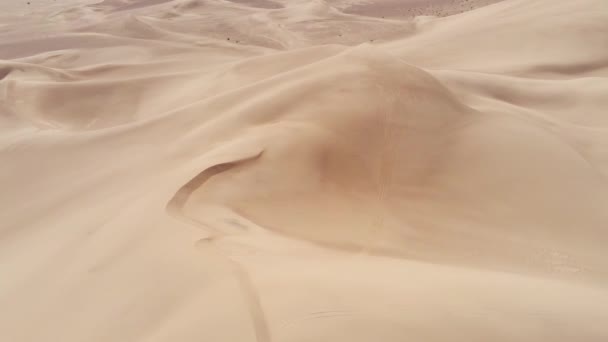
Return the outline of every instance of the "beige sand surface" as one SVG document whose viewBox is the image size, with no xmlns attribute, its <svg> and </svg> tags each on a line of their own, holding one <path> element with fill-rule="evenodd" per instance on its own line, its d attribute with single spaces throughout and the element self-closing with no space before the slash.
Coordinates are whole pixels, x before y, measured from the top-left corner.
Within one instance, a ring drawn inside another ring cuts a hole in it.
<svg viewBox="0 0 608 342">
<path fill-rule="evenodd" d="M 0 16 L 0 341 L 13 342 L 178 342 L 558 341 L 608 342 L 608 2 L 604 0 L 407 1 L 385 0 L 114 0 L 96 1 L 2 0 Z"/>
</svg>

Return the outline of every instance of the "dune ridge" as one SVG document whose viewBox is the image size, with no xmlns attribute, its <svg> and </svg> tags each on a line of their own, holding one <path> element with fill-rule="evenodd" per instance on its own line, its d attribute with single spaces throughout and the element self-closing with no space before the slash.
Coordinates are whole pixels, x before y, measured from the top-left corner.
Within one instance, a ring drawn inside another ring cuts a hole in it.
<svg viewBox="0 0 608 342">
<path fill-rule="evenodd" d="M 380 0 L 119 0 L 58 2 L 44 0 L 1 5 L 0 31 L 0 339 L 8 341 L 360 341 L 608 341 L 608 257 L 608 118 L 608 4 L 603 0 L 406 1 Z"/>
</svg>

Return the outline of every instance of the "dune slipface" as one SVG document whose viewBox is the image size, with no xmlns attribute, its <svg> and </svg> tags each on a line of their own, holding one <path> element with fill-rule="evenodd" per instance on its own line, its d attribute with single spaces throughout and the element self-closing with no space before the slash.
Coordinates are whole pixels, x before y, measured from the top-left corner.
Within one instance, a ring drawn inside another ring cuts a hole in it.
<svg viewBox="0 0 608 342">
<path fill-rule="evenodd" d="M 406 1 L 151 0 L 49 1 L 0 3 L 0 332 L 3 341 L 439 341 L 608 341 L 608 260 L 608 118 L 608 3 L 602 0 Z"/>
</svg>

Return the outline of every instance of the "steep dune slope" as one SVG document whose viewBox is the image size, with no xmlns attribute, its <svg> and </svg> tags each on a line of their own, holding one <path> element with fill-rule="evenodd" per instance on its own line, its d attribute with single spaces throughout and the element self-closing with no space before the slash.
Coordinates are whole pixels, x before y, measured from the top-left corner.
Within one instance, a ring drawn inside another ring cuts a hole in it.
<svg viewBox="0 0 608 342">
<path fill-rule="evenodd" d="M 608 122 L 606 118 L 608 5 L 602 0 L 510 0 L 445 18 L 377 15 L 381 1 L 225 1 L 221 0 L 107 1 L 79 5 L 51 4 L 4 14 L 0 33 L 0 233 L 0 339 L 8 341 L 372 341 L 604 341 L 608 339 L 608 260 L 605 249 L 608 238 Z M 19 28 L 19 11 L 30 11 L 29 26 Z M 460 12 L 456 1 L 448 13 Z M 446 6 L 444 0 L 429 5 Z"/>
</svg>

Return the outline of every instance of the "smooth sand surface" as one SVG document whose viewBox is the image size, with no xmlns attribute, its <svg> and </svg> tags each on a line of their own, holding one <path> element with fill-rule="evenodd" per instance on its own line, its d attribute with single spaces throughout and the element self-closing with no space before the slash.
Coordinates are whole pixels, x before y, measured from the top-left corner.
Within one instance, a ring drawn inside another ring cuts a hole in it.
<svg viewBox="0 0 608 342">
<path fill-rule="evenodd" d="M 608 6 L 607 0 L 404 1 L 388 0 L 111 0 L 99 1 L 1 0 L 0 25 L 0 340 L 7 342 L 144 342 L 491 341 L 608 341 Z"/>
</svg>

